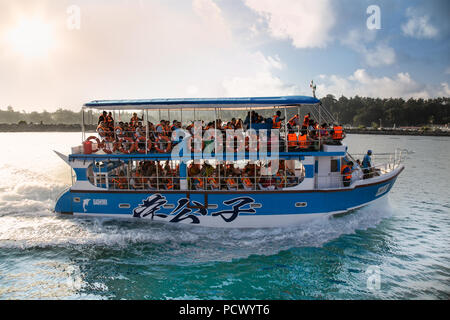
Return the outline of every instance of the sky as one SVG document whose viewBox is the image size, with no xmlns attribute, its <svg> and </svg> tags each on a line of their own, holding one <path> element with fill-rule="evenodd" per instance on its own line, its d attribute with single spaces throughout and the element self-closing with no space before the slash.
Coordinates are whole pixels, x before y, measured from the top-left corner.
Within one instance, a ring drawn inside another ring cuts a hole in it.
<svg viewBox="0 0 450 320">
<path fill-rule="evenodd" d="M 123 99 L 300 95 L 311 95 L 310 81 L 315 80 L 318 98 L 329 94 L 351 96 L 419 98 L 450 97 L 450 1 L 374 0 L 128 0 L 0 0 L 0 110 L 12 106 L 15 110 L 36 111 L 52 111 L 61 108 L 78 111 L 84 102 L 100 99 Z"/>
</svg>

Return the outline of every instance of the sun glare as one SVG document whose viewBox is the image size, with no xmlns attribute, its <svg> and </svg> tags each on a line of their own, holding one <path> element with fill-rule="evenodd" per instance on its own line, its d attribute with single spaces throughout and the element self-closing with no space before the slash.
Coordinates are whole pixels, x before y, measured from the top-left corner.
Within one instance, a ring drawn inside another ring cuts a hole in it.
<svg viewBox="0 0 450 320">
<path fill-rule="evenodd" d="M 45 56 L 50 52 L 54 45 L 55 40 L 53 30 L 51 25 L 39 19 L 31 19 L 29 20 L 22 20 L 7 33 L 7 40 L 12 49 L 17 53 L 29 58 L 37 58 Z"/>
</svg>

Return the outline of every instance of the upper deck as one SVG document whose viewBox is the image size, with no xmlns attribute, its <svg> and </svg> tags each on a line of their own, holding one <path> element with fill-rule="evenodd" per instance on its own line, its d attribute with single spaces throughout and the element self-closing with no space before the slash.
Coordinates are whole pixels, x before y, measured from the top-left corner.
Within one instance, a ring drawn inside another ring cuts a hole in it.
<svg viewBox="0 0 450 320">
<path fill-rule="evenodd" d="M 197 159 L 225 158 L 230 160 L 249 159 L 263 159 L 277 157 L 288 159 L 295 157 L 312 155 L 317 156 L 342 156 L 347 149 L 340 142 L 345 136 L 341 126 L 335 127 L 333 118 L 317 98 L 305 96 L 282 96 L 276 97 L 163 99 L 131 100 L 96 100 L 83 105 L 83 146 L 73 149 L 71 158 L 101 158 L 110 159 L 113 153 L 115 158 L 142 158 L 154 160 L 165 160 L 178 157 Z M 88 109 L 103 110 L 103 114 L 99 118 L 97 131 L 100 137 L 91 136 L 86 139 L 84 111 Z M 86 150 L 85 140 L 93 143 L 93 150 Z M 129 122 L 121 120 L 132 114 L 127 114 L 130 110 L 135 111 Z M 171 111 L 177 111 L 176 120 L 171 120 Z M 300 114 L 303 108 L 306 114 L 302 122 Z M 269 114 L 258 114 L 262 110 L 268 110 Z M 175 149 L 180 146 L 184 146 L 181 151 Z M 205 111 L 213 115 L 208 118 Z M 141 112 L 140 118 L 136 112 Z M 115 120 L 118 114 L 119 121 Z"/>
</svg>

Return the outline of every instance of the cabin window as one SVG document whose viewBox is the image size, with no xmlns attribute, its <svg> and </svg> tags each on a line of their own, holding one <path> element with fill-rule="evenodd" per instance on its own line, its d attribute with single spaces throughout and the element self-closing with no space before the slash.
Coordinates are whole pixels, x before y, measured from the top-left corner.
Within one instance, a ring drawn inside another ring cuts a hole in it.
<svg viewBox="0 0 450 320">
<path fill-rule="evenodd" d="M 339 172 L 338 164 L 338 160 L 336 159 L 332 159 L 331 162 L 331 170 L 329 171 L 334 172 Z"/>
<path fill-rule="evenodd" d="M 306 207 L 307 206 L 307 202 L 296 202 L 295 205 L 297 207 Z"/>
<path fill-rule="evenodd" d="M 124 203 L 120 204 L 119 203 L 119 208 L 127 209 L 130 208 L 130 204 Z"/>
</svg>

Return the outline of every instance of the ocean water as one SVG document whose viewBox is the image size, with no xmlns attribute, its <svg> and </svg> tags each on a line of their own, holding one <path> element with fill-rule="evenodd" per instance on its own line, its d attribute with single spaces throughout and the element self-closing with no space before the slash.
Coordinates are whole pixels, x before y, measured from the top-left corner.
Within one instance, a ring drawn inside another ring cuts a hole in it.
<svg viewBox="0 0 450 320">
<path fill-rule="evenodd" d="M 147 221 L 126 221 L 93 218 L 89 219 L 57 216 L 52 213 L 56 198 L 71 182 L 70 168 L 54 154 L 52 150 L 68 153 L 71 146 L 82 142 L 80 133 L 0 133 L 2 151 L 0 159 L 0 299 L 450 299 L 450 165 L 450 139 L 446 137 L 419 137 L 350 135 L 345 139 L 351 153 L 363 153 L 370 148 L 376 153 L 393 152 L 396 146 L 407 150 L 406 169 L 400 176 L 387 199 L 343 216 L 329 219 L 324 218 L 296 227 L 266 229 L 226 230 L 152 223 Z"/>
</svg>

